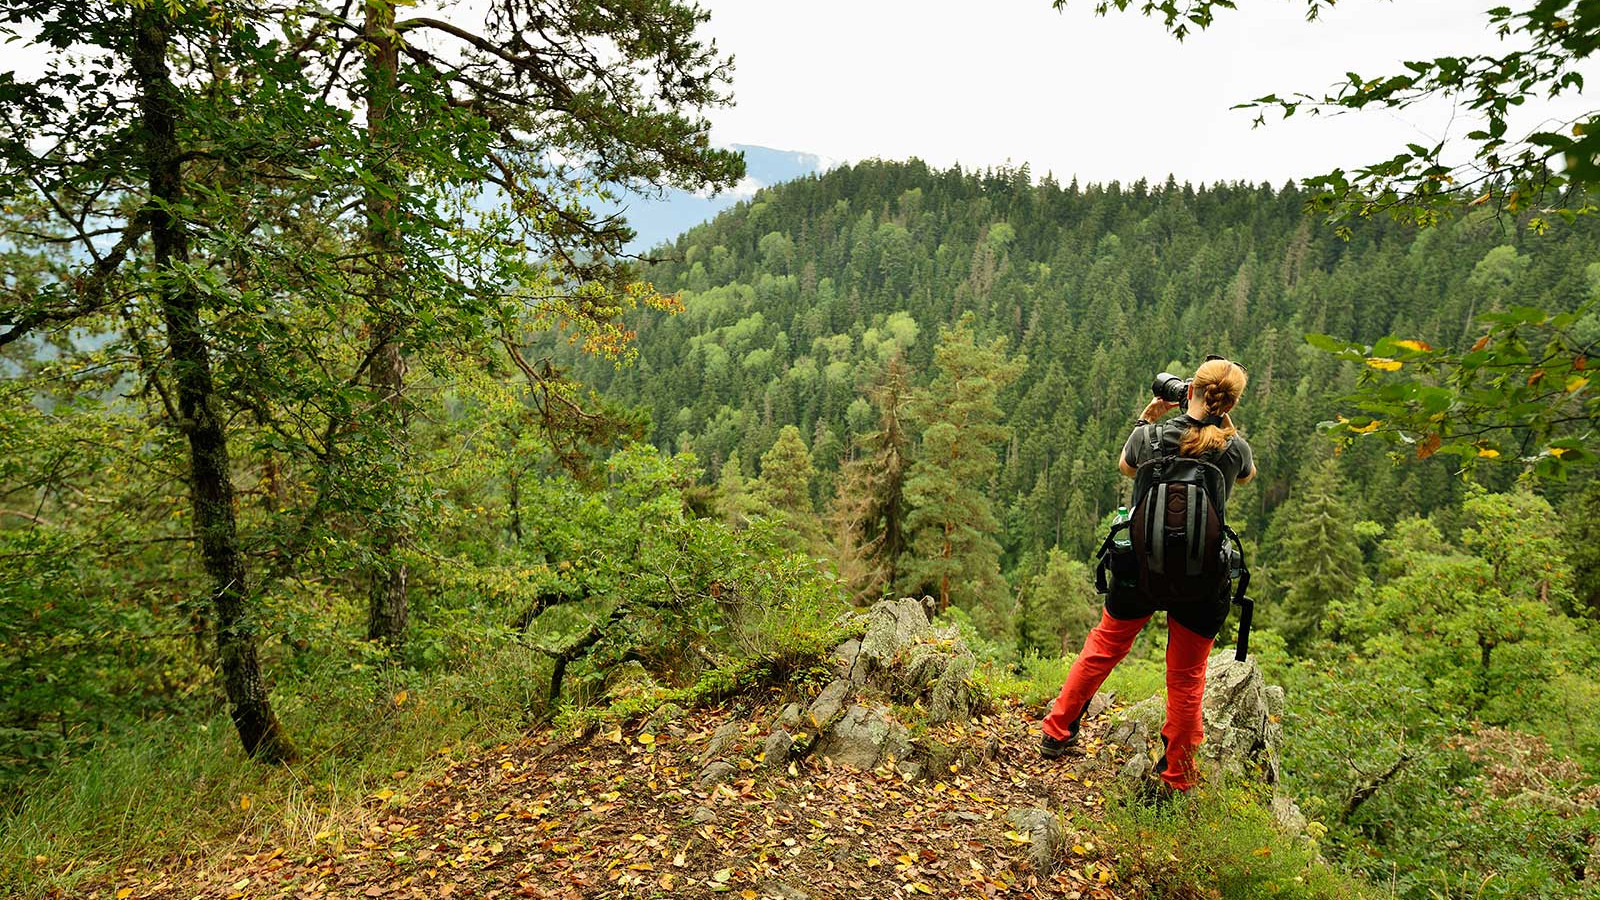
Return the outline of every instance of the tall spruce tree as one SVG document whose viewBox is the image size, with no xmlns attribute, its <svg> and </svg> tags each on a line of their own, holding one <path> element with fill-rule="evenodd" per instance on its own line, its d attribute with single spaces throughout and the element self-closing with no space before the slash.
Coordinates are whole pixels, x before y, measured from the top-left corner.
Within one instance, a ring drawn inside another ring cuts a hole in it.
<svg viewBox="0 0 1600 900">
<path fill-rule="evenodd" d="M 868 394 L 878 414 L 877 428 L 856 437 L 855 455 L 843 463 L 829 513 L 842 570 L 853 594 L 859 601 L 879 597 L 897 583 L 901 557 L 907 547 L 905 483 L 910 463 L 911 437 L 907 428 L 905 407 L 910 398 L 909 371 L 899 353 L 891 357 L 879 382 Z"/>
<path fill-rule="evenodd" d="M 998 472 L 997 446 L 1011 437 L 999 401 L 1000 391 L 1019 377 L 1026 365 L 1025 358 L 1008 356 L 1004 337 L 980 344 L 974 334 L 974 317 L 968 313 L 952 328 L 943 329 L 934 354 L 938 372 L 931 384 L 914 392 L 907 413 L 922 426 L 921 447 L 906 479 L 905 498 L 912 509 L 905 522 L 913 553 L 901 583 L 914 592 L 927 592 L 937 597 L 941 612 L 955 602 L 992 630 L 1003 629 L 1008 618 L 1007 588 L 1000 574 L 999 524 L 990 496 L 990 486 Z"/>
<path fill-rule="evenodd" d="M 1568 558 L 1572 567 L 1576 613 L 1592 618 L 1600 617 L 1600 479 L 1592 480 L 1581 493 L 1571 501 L 1562 520 Z"/>
<path fill-rule="evenodd" d="M 776 514 L 782 523 L 784 542 L 792 548 L 810 551 L 818 548 L 821 541 L 820 525 L 811 499 L 811 487 L 815 472 L 810 455 L 798 428 L 787 424 L 781 430 L 772 447 L 761 458 L 761 472 L 754 488 L 754 495 Z"/>
<path fill-rule="evenodd" d="M 1337 459 L 1330 458 L 1312 468 L 1297 492 L 1279 509 L 1278 516 L 1284 524 L 1277 559 L 1270 565 L 1275 578 L 1288 587 L 1282 612 L 1284 632 L 1292 644 L 1303 644 L 1316 635 L 1329 602 L 1350 598 L 1363 578 L 1363 559 L 1354 526 L 1354 516 L 1348 504 L 1339 496 L 1340 474 Z"/>
</svg>

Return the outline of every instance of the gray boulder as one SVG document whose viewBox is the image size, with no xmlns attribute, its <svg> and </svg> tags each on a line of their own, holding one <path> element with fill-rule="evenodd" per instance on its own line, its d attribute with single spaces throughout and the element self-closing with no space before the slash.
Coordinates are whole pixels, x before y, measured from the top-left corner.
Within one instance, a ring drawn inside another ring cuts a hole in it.
<svg viewBox="0 0 1600 900">
<path fill-rule="evenodd" d="M 947 642 L 915 644 L 909 649 L 905 666 L 899 681 L 898 692 L 904 696 L 926 696 L 929 721 L 935 724 L 952 721 L 964 721 L 969 719 L 980 702 L 971 681 L 977 663 L 974 656 L 958 638 Z"/>
<path fill-rule="evenodd" d="M 703 769 L 697 780 L 700 787 L 705 788 L 711 788 L 731 780 L 737 773 L 737 768 L 731 764 L 721 760 L 710 763 Z"/>
<path fill-rule="evenodd" d="M 766 740 L 763 751 L 763 764 L 769 768 L 782 768 L 789 760 L 793 746 L 793 738 L 784 730 L 780 728 L 773 731 Z"/>
<path fill-rule="evenodd" d="M 889 708 L 880 704 L 863 703 L 851 706 L 840 720 L 830 727 L 823 737 L 818 751 L 836 762 L 848 764 L 864 770 L 870 770 L 890 760 L 901 761 L 907 759 L 911 752 L 908 732 L 904 725 L 894 719 Z"/>
<path fill-rule="evenodd" d="M 1100 716 L 1115 703 L 1117 695 L 1115 691 L 1099 691 L 1092 697 L 1085 712 L 1085 720 L 1091 720 Z"/>
<path fill-rule="evenodd" d="M 728 722 L 716 729 L 713 733 L 708 744 L 701 753 L 699 759 L 702 765 L 709 764 L 720 759 L 725 755 L 735 746 L 742 732 L 742 727 L 736 722 Z"/>
<path fill-rule="evenodd" d="M 1016 832 L 1030 839 L 1029 850 L 1029 859 L 1035 871 L 1045 875 L 1055 870 L 1065 835 L 1056 815 L 1039 806 L 1013 810 L 1007 814 L 1007 821 Z"/>
<path fill-rule="evenodd" d="M 933 630 L 923 605 L 920 601 L 910 598 L 895 600 L 884 600 L 874 604 L 868 611 L 866 632 L 860 643 L 857 665 L 865 664 L 868 676 L 892 668 L 897 658 L 908 648 L 929 634 Z"/>
<path fill-rule="evenodd" d="M 679 704 L 668 702 L 659 707 L 647 716 L 641 726 L 642 731 L 646 733 L 658 733 L 666 729 L 670 725 L 680 720 L 685 714 L 684 710 Z"/>
<path fill-rule="evenodd" d="M 835 679 L 820 692 L 806 711 L 810 724 L 819 729 L 826 728 L 829 722 L 837 716 L 842 709 L 851 689 L 850 683 L 843 679 Z"/>
<path fill-rule="evenodd" d="M 1268 685 L 1253 661 L 1237 662 L 1229 650 L 1214 654 L 1209 661 L 1203 710 L 1206 738 L 1200 749 L 1200 756 L 1233 773 L 1261 778 L 1267 784 L 1278 784 L 1282 738 L 1281 717 L 1284 705 L 1282 687 Z"/>
<path fill-rule="evenodd" d="M 865 681 L 866 665 L 858 665 L 860 655 L 861 641 L 854 639 L 850 639 L 838 645 L 832 652 L 830 659 L 834 666 L 837 676 L 857 685 Z"/>
<path fill-rule="evenodd" d="M 805 720 L 805 708 L 798 703 L 789 703 L 781 711 L 773 723 L 773 727 L 791 731 L 798 730 Z"/>
<path fill-rule="evenodd" d="M 1278 795 L 1271 798 L 1271 810 L 1280 829 L 1286 833 L 1297 836 L 1304 835 L 1308 826 L 1308 820 L 1296 803 L 1290 797 Z"/>
</svg>

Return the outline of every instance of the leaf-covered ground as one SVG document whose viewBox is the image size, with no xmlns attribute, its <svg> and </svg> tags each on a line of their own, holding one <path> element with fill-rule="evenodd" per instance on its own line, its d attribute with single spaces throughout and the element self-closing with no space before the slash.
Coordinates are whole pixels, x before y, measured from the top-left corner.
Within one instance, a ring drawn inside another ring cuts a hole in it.
<svg viewBox="0 0 1600 900">
<path fill-rule="evenodd" d="M 1118 898 L 1118 886 L 1091 833 L 1075 832 L 1071 823 L 1095 816 L 1104 800 L 1091 777 L 1079 775 L 1071 761 L 1046 762 L 1037 755 L 1037 724 L 1023 707 L 1010 705 L 974 722 L 942 727 L 928 736 L 988 762 L 956 762 L 913 782 L 886 768 L 864 773 L 814 756 L 772 771 L 761 764 L 759 748 L 777 709 L 758 709 L 736 717 L 729 709 L 692 712 L 659 735 L 624 726 L 576 740 L 543 733 L 456 765 L 421 785 L 404 778 L 370 798 L 367 823 L 359 834 L 321 834 L 313 851 L 268 847 L 171 864 L 165 871 L 129 870 L 94 896 L 123 898 L 547 898 L 700 897 L 779 898 L 1025 897 Z M 1068 823 L 1061 867 L 1049 874 L 1032 871 L 1026 839 L 1007 823 L 1006 812 L 1035 805 L 1063 812 Z M 731 720 L 745 723 L 743 741 L 722 757 L 740 766 L 735 779 L 710 788 L 699 786 L 700 756 L 715 729 Z M 1093 748 L 1096 722 L 1085 733 Z"/>
</svg>

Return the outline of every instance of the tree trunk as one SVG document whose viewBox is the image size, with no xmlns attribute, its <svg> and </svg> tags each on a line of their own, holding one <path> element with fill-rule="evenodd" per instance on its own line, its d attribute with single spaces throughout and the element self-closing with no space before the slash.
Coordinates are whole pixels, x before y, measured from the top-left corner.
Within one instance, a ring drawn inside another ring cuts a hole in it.
<svg viewBox="0 0 1600 900">
<path fill-rule="evenodd" d="M 376 345 L 370 368 L 369 384 L 378 399 L 374 415 L 397 461 L 404 456 L 407 423 L 404 402 L 405 363 L 399 344 L 392 340 L 394 330 L 383 311 L 397 289 L 405 289 L 400 274 L 402 260 L 395 202 L 372 188 L 364 196 L 368 235 L 374 269 L 371 283 L 372 335 Z M 399 45 L 394 30 L 394 8 L 390 0 L 369 0 L 365 7 L 364 37 L 369 45 L 367 115 L 368 142 L 371 163 L 380 180 L 397 191 L 403 189 L 390 165 L 392 107 L 396 96 Z M 397 555 L 406 540 L 405 531 L 384 514 L 373 536 L 374 563 L 369 573 L 368 639 L 386 646 L 394 663 L 403 657 L 408 621 L 408 565 Z M 402 466 L 395 466 L 396 481 L 403 476 Z M 392 501 L 396 494 L 388 490 L 384 495 Z"/>
<path fill-rule="evenodd" d="M 148 218 L 154 254 L 157 297 L 168 334 L 168 354 L 178 396 L 179 426 L 189 442 L 190 486 L 195 536 L 212 589 L 216 620 L 217 650 L 233 721 L 247 753 L 261 762 L 293 762 L 298 754 L 272 711 L 260 667 L 244 560 L 239 548 L 226 432 L 215 408 L 216 397 L 200 315 L 201 297 L 186 271 L 190 248 L 185 224 L 172 213 L 184 203 L 177 130 L 180 113 L 177 94 L 165 60 L 171 34 L 162 4 L 146 4 L 133 12 L 135 38 L 131 61 L 137 80 L 142 117 L 143 154 L 150 188 L 150 201 L 140 214 Z"/>
</svg>

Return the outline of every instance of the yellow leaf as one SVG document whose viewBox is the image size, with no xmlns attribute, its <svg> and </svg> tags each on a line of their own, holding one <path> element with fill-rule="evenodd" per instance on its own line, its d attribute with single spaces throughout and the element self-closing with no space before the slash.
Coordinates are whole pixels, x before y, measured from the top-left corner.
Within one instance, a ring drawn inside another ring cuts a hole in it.
<svg viewBox="0 0 1600 900">
<path fill-rule="evenodd" d="M 1569 452 L 1567 448 L 1559 448 L 1553 447 L 1549 449 L 1550 455 L 1559 459 L 1563 457 L 1565 453 Z"/>
<path fill-rule="evenodd" d="M 1031 842 L 1031 838 L 1020 834 L 1015 831 L 1007 831 L 1004 836 L 1009 840 L 1015 843 L 1024 844 Z"/>
<path fill-rule="evenodd" d="M 915 893 L 920 893 L 929 895 L 933 895 L 933 890 L 926 884 L 919 882 L 914 882 L 907 885 L 908 889 Z"/>
<path fill-rule="evenodd" d="M 1350 426 L 1349 430 L 1358 434 L 1366 434 L 1371 433 L 1377 429 L 1381 424 L 1381 420 L 1374 419 L 1364 426 L 1358 427 Z"/>
<path fill-rule="evenodd" d="M 655 735 L 648 733 L 640 735 L 637 740 L 640 744 L 647 745 L 655 744 L 656 740 Z"/>
<path fill-rule="evenodd" d="M 1565 388 L 1567 392 L 1574 392 L 1587 386 L 1589 382 L 1588 378 L 1583 376 L 1573 375 L 1568 381 Z"/>
<path fill-rule="evenodd" d="M 1424 352 L 1431 351 L 1433 348 L 1425 342 L 1418 340 L 1404 340 L 1395 342 L 1397 346 L 1417 352 Z"/>
<path fill-rule="evenodd" d="M 1391 358 L 1379 357 L 1375 357 L 1366 359 L 1366 364 L 1373 368 L 1390 372 L 1398 370 L 1403 366 L 1403 362 Z"/>
<path fill-rule="evenodd" d="M 1252 854 L 1259 857 L 1263 857 L 1270 856 L 1272 852 L 1271 848 L 1268 846 L 1262 846 L 1252 851 Z"/>
<path fill-rule="evenodd" d="M 252 798 L 248 793 L 240 796 L 239 807 L 241 811 L 248 811 L 252 804 Z"/>
<path fill-rule="evenodd" d="M 882 860 L 877 857 L 870 857 L 866 862 L 867 868 L 874 868 L 882 865 Z"/>
<path fill-rule="evenodd" d="M 731 879 L 733 871 L 729 868 L 725 868 L 714 873 L 711 880 L 721 883 L 725 883 Z"/>
<path fill-rule="evenodd" d="M 739 893 L 742 900 L 756 900 L 760 895 L 754 890 L 747 889 Z"/>
<path fill-rule="evenodd" d="M 615 744 L 619 744 L 623 742 L 623 735 L 620 727 L 616 727 L 612 731 L 605 735 L 606 740 Z"/>
<path fill-rule="evenodd" d="M 1493 459 L 1497 458 L 1501 455 L 1498 450 L 1490 447 L 1480 447 L 1478 451 L 1478 456 L 1480 457 Z"/>
<path fill-rule="evenodd" d="M 1087 851 L 1084 845 L 1078 844 L 1073 846 L 1072 850 L 1075 855 L 1085 855 Z"/>
<path fill-rule="evenodd" d="M 117 900 L 125 900 L 132 894 L 133 890 L 131 887 L 125 887 L 118 890 L 116 893 Z"/>
<path fill-rule="evenodd" d="M 232 889 L 236 891 L 241 891 L 251 883 L 251 879 L 249 877 L 245 877 L 232 885 Z"/>
</svg>

